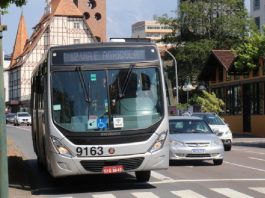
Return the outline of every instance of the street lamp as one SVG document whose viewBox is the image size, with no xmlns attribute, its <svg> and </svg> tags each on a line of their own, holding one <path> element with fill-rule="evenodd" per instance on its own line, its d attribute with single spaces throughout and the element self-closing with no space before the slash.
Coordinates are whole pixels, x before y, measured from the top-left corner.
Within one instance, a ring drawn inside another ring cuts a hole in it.
<svg viewBox="0 0 265 198">
<path fill-rule="evenodd" d="M 193 87 L 191 83 L 190 84 L 190 79 L 191 78 L 187 77 L 187 80 L 182 88 L 182 90 L 187 92 L 187 104 L 189 100 L 189 91 L 193 90 L 194 89 L 196 88 L 194 87 Z"/>
<path fill-rule="evenodd" d="M 174 62 L 175 69 L 176 83 L 175 81 L 176 85 L 176 104 L 180 103 L 179 102 L 179 98 L 178 85 L 178 73 L 177 66 L 177 62 L 173 54 L 166 49 L 163 50 L 168 53 L 172 58 Z"/>
</svg>

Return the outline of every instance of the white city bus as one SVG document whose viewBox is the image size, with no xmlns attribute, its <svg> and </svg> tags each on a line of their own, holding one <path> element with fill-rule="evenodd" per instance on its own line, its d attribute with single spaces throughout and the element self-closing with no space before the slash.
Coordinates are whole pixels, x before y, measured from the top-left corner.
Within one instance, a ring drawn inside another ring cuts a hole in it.
<svg viewBox="0 0 265 198">
<path fill-rule="evenodd" d="M 134 172 L 138 181 L 149 181 L 151 170 L 168 168 L 169 160 L 168 125 L 168 115 L 162 63 L 159 52 L 155 44 L 144 42 L 135 42 L 109 43 L 96 43 L 53 47 L 49 49 L 45 57 L 35 69 L 32 76 L 31 106 L 32 122 L 32 138 L 39 165 L 46 168 L 53 177 L 86 174 L 107 174 L 127 172 Z"/>
</svg>

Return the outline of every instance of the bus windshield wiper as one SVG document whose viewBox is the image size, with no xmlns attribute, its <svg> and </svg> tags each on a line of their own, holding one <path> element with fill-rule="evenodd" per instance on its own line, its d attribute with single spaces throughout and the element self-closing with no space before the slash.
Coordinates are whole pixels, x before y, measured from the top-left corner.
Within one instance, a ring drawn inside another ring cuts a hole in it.
<svg viewBox="0 0 265 198">
<path fill-rule="evenodd" d="M 78 72 L 79 76 L 79 80 L 80 80 L 83 91 L 84 97 L 86 102 L 89 104 L 91 101 L 89 97 L 89 94 L 85 83 L 83 74 L 81 68 L 82 67 L 76 67 L 76 71 Z"/>
<path fill-rule="evenodd" d="M 122 89 L 120 86 L 118 87 L 119 91 L 119 98 L 123 98 L 129 82 L 133 69 L 135 66 L 134 64 L 131 64 L 128 72 L 126 76 L 126 78 L 122 87 Z M 120 85 L 120 83 L 117 84 Z"/>
</svg>

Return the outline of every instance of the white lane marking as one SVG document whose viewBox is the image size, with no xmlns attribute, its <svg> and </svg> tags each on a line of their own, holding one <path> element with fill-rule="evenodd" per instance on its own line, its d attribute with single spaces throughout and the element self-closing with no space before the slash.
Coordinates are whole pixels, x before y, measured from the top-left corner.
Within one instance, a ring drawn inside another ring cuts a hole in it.
<svg viewBox="0 0 265 198">
<path fill-rule="evenodd" d="M 260 193 L 265 194 L 265 187 L 249 187 L 249 189 L 256 191 Z"/>
<path fill-rule="evenodd" d="M 155 178 L 155 179 L 162 180 L 173 180 L 173 179 L 162 174 L 155 171 L 152 171 L 151 174 L 151 176 Z"/>
<path fill-rule="evenodd" d="M 117 197 L 112 194 L 101 194 L 99 195 L 91 195 L 95 198 L 115 198 Z"/>
<path fill-rule="evenodd" d="M 241 198 L 253 198 L 253 197 L 240 192 L 234 190 L 229 188 L 211 188 L 211 190 L 212 190 L 219 193 L 220 194 L 227 196 L 225 197 L 234 198 L 236 197 Z"/>
<path fill-rule="evenodd" d="M 158 196 L 151 192 L 136 192 L 131 194 L 137 198 L 160 198 Z"/>
<path fill-rule="evenodd" d="M 182 198 L 190 197 L 195 198 L 206 198 L 206 197 L 199 194 L 191 190 L 182 190 L 178 191 L 172 191 L 170 192 Z"/>
<path fill-rule="evenodd" d="M 240 182 L 243 181 L 265 181 L 265 178 L 244 178 L 234 179 L 230 178 L 227 178 L 223 179 L 190 179 L 184 180 L 186 179 L 182 180 L 168 180 L 153 182 L 147 182 L 152 185 L 153 184 L 160 184 L 175 183 L 179 183 L 196 182 L 217 182 L 234 181 Z"/>
<path fill-rule="evenodd" d="M 265 153 L 263 152 L 254 151 L 250 151 L 246 149 L 239 149 L 233 148 L 233 151 L 238 151 L 243 152 L 256 154 L 265 155 Z"/>
<path fill-rule="evenodd" d="M 261 161 L 265 161 L 265 159 L 263 159 L 252 157 L 247 157 L 250 159 Z"/>
<path fill-rule="evenodd" d="M 251 153 L 256 154 L 265 155 L 265 153 L 261 152 L 250 151 L 246 151 L 246 153 Z"/>
<path fill-rule="evenodd" d="M 230 162 L 224 161 L 224 163 L 236 166 L 245 168 L 258 171 L 265 172 L 265 170 L 263 169 L 256 168 L 252 167 L 239 164 Z"/>
</svg>

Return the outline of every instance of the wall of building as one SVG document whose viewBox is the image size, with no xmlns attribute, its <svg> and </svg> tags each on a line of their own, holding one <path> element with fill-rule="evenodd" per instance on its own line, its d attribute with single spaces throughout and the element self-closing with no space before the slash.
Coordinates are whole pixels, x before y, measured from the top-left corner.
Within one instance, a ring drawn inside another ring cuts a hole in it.
<svg viewBox="0 0 265 198">
<path fill-rule="evenodd" d="M 224 118 L 225 123 L 227 123 L 229 125 L 230 129 L 232 132 L 233 133 L 242 133 L 243 131 L 243 119 L 241 115 L 236 115 L 232 116 L 222 116 L 222 118 Z"/>
<path fill-rule="evenodd" d="M 250 3 L 250 15 L 255 19 L 257 17 L 261 18 L 260 19 L 260 28 L 263 25 L 265 25 L 265 0 L 251 0 Z M 258 9 L 257 6 L 255 9 L 255 3 L 258 3 L 258 1 L 260 5 Z"/>
<path fill-rule="evenodd" d="M 5 58 L 5 55 L 4 52 L 2 57 L 4 58 L 3 62 L 4 76 L 4 92 L 5 96 L 4 98 L 5 102 L 8 102 L 9 98 L 9 94 L 8 89 L 9 91 L 8 86 L 9 86 L 8 83 L 9 78 L 8 77 L 8 71 L 4 71 L 9 67 L 10 61 L 10 60 Z"/>
</svg>

